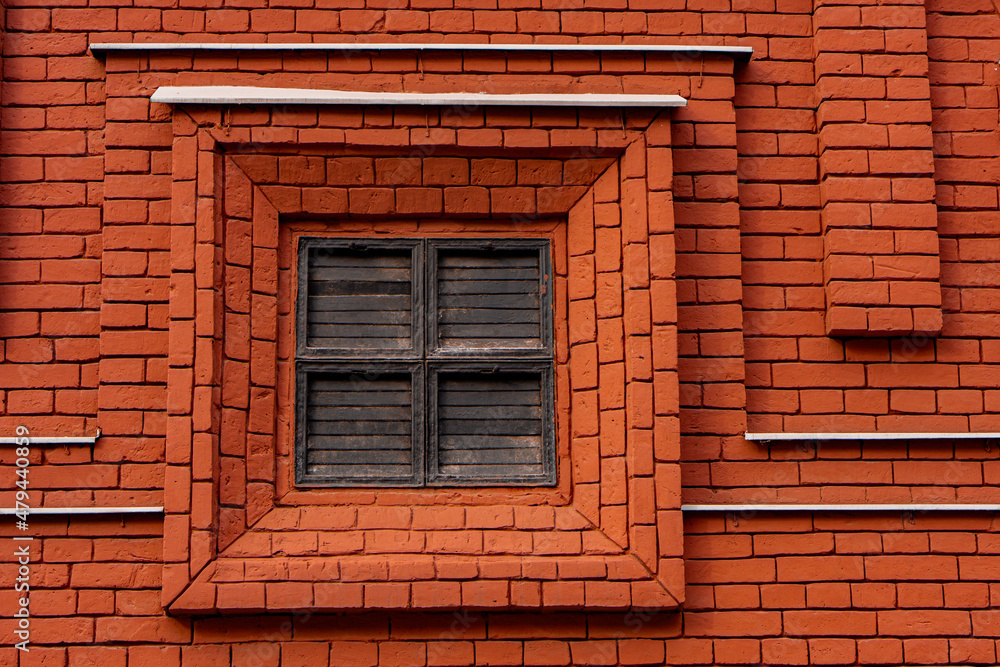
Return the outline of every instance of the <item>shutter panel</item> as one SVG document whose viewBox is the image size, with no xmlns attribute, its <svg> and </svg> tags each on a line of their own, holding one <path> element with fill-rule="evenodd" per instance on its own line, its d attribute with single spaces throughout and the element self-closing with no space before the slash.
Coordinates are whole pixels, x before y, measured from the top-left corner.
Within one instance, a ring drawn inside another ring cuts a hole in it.
<svg viewBox="0 0 1000 667">
<path fill-rule="evenodd" d="M 539 248 L 500 248 L 485 250 L 458 248 L 439 248 L 437 258 L 437 342 L 441 348 L 540 348 L 543 344 L 541 320 L 541 271 Z"/>
<path fill-rule="evenodd" d="M 453 481 L 487 481 L 515 483 L 535 481 L 546 475 L 546 444 L 549 440 L 543 398 L 547 391 L 547 375 L 541 370 L 502 370 L 497 372 L 440 372 L 437 376 L 437 435 L 436 464 L 438 476 Z"/>
<path fill-rule="evenodd" d="M 307 475 L 348 481 L 409 480 L 415 476 L 412 375 L 405 371 L 388 371 L 379 373 L 351 371 L 331 372 L 310 371 L 305 378 L 306 407 L 305 470 Z"/>
<path fill-rule="evenodd" d="M 309 248 L 309 256 L 306 334 L 307 346 L 311 348 L 404 350 L 412 347 L 413 329 L 413 273 L 412 250 L 408 248 L 375 248 L 366 250 L 325 246 Z"/>
</svg>

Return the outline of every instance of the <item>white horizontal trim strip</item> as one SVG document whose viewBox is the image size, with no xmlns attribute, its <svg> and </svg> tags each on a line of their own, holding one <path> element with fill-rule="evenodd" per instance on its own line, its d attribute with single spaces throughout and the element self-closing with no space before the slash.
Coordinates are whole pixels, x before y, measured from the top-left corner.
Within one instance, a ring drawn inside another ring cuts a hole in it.
<svg viewBox="0 0 1000 667">
<path fill-rule="evenodd" d="M 1000 438 L 1000 433 L 992 432 L 973 433 L 965 432 L 946 432 L 928 433 L 922 432 L 909 433 L 903 432 L 857 433 L 754 433 L 746 432 L 745 439 L 749 441 L 805 441 L 818 440 L 822 441 L 835 440 L 896 440 L 961 439 L 987 439 Z"/>
<path fill-rule="evenodd" d="M 384 51 L 449 51 L 522 52 L 645 53 L 715 54 L 745 59 L 752 57 L 753 48 L 748 46 L 676 45 L 648 44 L 572 44 L 506 43 L 380 43 L 374 42 L 330 43 L 173 43 L 95 43 L 90 45 L 90 49 L 95 55 L 109 52 L 176 51 Z"/>
<path fill-rule="evenodd" d="M 30 508 L 26 510 L 29 515 L 90 515 L 113 514 L 161 514 L 165 511 L 163 507 L 61 507 L 57 508 L 51 507 L 43 507 L 39 508 Z M 25 512 L 25 510 L 17 510 L 13 508 L 0 508 L 0 515 L 12 515 Z"/>
<path fill-rule="evenodd" d="M 64 437 L 64 436 L 30 436 L 18 437 L 0 437 L 0 445 L 17 445 L 23 442 L 27 438 L 29 445 L 57 445 L 80 444 L 94 444 L 100 436 L 100 434 L 93 436 Z"/>
<path fill-rule="evenodd" d="M 157 89 L 150 98 L 152 102 L 171 104 L 284 104 L 361 105 L 370 104 L 393 105 L 520 106 L 589 107 L 680 107 L 686 105 L 686 100 L 677 95 L 575 94 L 507 94 L 469 93 L 399 93 L 229 86 L 201 86 L 179 87 L 165 86 Z"/>
<path fill-rule="evenodd" d="M 772 512 L 795 511 L 815 511 L 820 512 L 827 511 L 846 512 L 869 511 L 904 511 L 908 512 L 927 511 L 1000 511 L 1000 504 L 934 504 L 929 504 L 698 504 L 682 505 L 680 510 L 690 512 L 746 512 L 765 511 Z"/>
</svg>

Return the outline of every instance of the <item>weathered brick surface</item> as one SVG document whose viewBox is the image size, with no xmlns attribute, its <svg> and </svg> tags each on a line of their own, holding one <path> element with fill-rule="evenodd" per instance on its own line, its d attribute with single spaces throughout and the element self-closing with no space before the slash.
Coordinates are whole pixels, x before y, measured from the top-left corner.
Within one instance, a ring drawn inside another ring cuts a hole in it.
<svg viewBox="0 0 1000 667">
<path fill-rule="evenodd" d="M 986 514 L 723 514 L 680 517 L 681 502 L 994 502 L 1000 452 L 993 441 L 815 442 L 762 446 L 741 437 L 748 431 L 1000 431 L 997 265 L 997 58 L 1000 18 L 991 0 L 668 0 L 626 3 L 500 4 L 252 2 L 226 6 L 103 3 L 5 3 L 0 127 L 0 436 L 25 423 L 35 435 L 103 433 L 96 446 L 36 447 L 31 456 L 32 505 L 163 505 L 165 519 L 32 518 L 32 653 L 0 646 L 0 665 L 312 665 L 991 664 L 997 661 L 996 528 Z M 296 491 L 291 482 L 293 238 L 298 234 L 538 234 L 553 239 L 560 478 L 555 490 Z M 180 108 L 150 104 L 151 91 L 166 84 L 354 88 L 383 90 L 678 93 L 690 104 L 674 111 L 355 108 Z M 95 41 L 237 41 L 337 40 L 721 43 L 755 46 L 749 64 L 718 56 L 416 52 L 331 54 L 172 52 L 92 57 L 86 46 Z M 0 559 L 0 634 L 12 638 L 16 565 L 10 548 Z M 0 499 L 13 504 L 16 456 L 0 451 Z"/>
</svg>

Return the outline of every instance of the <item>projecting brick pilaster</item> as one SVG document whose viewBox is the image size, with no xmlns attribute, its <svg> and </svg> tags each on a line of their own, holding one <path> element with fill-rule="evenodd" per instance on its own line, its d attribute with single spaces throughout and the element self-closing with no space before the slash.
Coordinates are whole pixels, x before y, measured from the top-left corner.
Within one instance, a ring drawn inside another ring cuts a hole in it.
<svg viewBox="0 0 1000 667">
<path fill-rule="evenodd" d="M 819 134 L 827 332 L 836 336 L 896 336 L 914 333 L 939 334 L 942 324 L 937 227 L 928 71 L 926 20 L 923 0 L 882 0 L 876 5 L 857 6 L 857 0 L 814 0 L 814 35 Z"/>
</svg>

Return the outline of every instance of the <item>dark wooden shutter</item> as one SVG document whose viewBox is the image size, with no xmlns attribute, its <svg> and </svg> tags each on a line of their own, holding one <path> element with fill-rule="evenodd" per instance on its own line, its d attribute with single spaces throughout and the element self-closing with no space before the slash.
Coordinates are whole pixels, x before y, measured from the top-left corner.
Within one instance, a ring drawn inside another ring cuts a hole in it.
<svg viewBox="0 0 1000 667">
<path fill-rule="evenodd" d="M 501 248 L 491 249 L 439 248 L 437 258 L 437 341 L 442 348 L 538 348 L 542 346 L 541 306 L 541 268 L 538 248 Z"/>
<path fill-rule="evenodd" d="M 353 371 L 308 371 L 303 381 L 307 404 L 305 411 L 305 473 L 311 477 L 321 477 L 347 481 L 386 480 L 391 479 L 406 480 L 414 476 L 417 459 L 414 455 L 413 383 L 411 374 L 404 371 L 369 372 Z"/>
<path fill-rule="evenodd" d="M 308 237 L 300 239 L 296 361 L 296 483 L 305 486 L 491 486 L 555 484 L 556 480 L 549 243 L 544 239 L 353 239 Z"/>
<path fill-rule="evenodd" d="M 546 473 L 547 413 L 544 406 L 548 379 L 543 371 L 527 370 L 499 370 L 493 371 L 454 371 L 440 372 L 437 377 L 437 429 L 436 472 L 438 477 L 458 481 L 508 481 L 515 484 L 544 477 Z"/>
<path fill-rule="evenodd" d="M 344 349 L 376 349 L 397 350 L 410 349 L 413 331 L 412 295 L 413 291 L 412 249 L 408 248 L 311 247 L 309 253 L 306 345 L 311 348 Z"/>
</svg>

